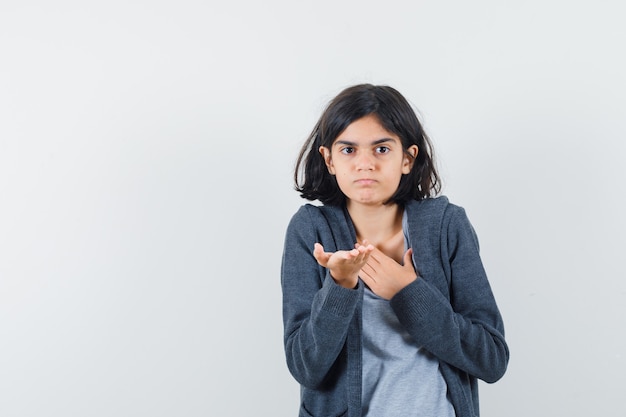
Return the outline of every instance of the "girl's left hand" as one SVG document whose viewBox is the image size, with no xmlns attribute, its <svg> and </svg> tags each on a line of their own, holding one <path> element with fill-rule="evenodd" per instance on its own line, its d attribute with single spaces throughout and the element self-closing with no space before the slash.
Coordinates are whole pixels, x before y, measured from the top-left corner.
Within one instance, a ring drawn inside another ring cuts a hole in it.
<svg viewBox="0 0 626 417">
<path fill-rule="evenodd" d="M 362 267 L 359 276 L 368 287 L 377 295 L 385 299 L 389 300 L 407 285 L 416 280 L 418 276 L 414 269 L 411 257 L 412 253 L 411 247 L 406 251 L 403 258 L 403 266 L 376 248 L 372 252 L 365 266 Z"/>
</svg>

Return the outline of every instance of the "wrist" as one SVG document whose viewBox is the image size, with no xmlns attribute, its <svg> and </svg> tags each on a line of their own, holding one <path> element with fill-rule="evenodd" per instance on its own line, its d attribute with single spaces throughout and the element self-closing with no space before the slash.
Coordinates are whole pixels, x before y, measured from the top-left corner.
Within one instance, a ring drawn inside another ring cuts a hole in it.
<svg viewBox="0 0 626 417">
<path fill-rule="evenodd" d="M 358 275 L 350 276 L 346 277 L 340 276 L 336 276 L 331 272 L 330 271 L 330 275 L 337 285 L 338 285 L 348 289 L 355 289 L 358 285 Z"/>
</svg>

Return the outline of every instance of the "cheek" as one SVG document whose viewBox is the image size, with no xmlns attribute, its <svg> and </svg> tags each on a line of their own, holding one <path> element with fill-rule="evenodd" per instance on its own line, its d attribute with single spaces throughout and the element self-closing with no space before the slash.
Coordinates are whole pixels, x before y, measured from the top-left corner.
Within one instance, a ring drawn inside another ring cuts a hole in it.
<svg viewBox="0 0 626 417">
<path fill-rule="evenodd" d="M 348 175 L 340 172 L 335 177 L 337 184 L 340 190 L 341 190 L 345 195 L 348 190 L 350 186 L 350 181 Z"/>
<path fill-rule="evenodd" d="M 335 177 L 337 181 L 340 186 L 347 183 L 347 175 L 344 173 L 340 172 L 336 174 Z"/>
</svg>

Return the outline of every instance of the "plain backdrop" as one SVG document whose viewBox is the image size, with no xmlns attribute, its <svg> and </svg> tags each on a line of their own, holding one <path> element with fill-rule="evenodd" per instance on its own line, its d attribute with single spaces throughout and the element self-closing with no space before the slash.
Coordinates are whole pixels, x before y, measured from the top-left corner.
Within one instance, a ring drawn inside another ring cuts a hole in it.
<svg viewBox="0 0 626 417">
<path fill-rule="evenodd" d="M 0 413 L 1 417 L 292 416 L 297 414 L 299 388 L 286 369 L 282 341 L 280 262 L 286 222 L 304 201 L 293 191 L 292 172 L 297 152 L 330 98 L 352 83 L 389 84 L 403 93 L 415 107 L 433 141 L 445 185 L 443 193 L 466 210 L 480 238 L 483 260 L 505 321 L 512 359 L 506 376 L 494 385 L 480 384 L 482 416 L 626 416 L 626 314 L 624 193 L 626 140 L 626 32 L 620 0 L 444 1 L 151 1 L 1 1 L 0 6 Z"/>
</svg>

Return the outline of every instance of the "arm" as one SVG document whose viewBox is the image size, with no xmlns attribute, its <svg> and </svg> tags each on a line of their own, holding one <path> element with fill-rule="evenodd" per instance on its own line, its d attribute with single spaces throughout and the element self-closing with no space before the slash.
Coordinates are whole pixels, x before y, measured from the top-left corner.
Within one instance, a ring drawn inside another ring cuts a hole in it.
<svg viewBox="0 0 626 417">
<path fill-rule="evenodd" d="M 504 337 L 504 326 L 479 255 L 478 241 L 472 227 L 463 210 L 455 206 L 449 206 L 444 218 L 441 238 L 443 242 L 441 252 L 444 263 L 449 262 L 450 286 L 450 301 L 426 278 L 420 277 L 396 294 L 391 300 L 391 305 L 401 322 L 414 339 L 441 360 L 487 382 L 494 382 L 502 377 L 508 364 L 509 352 Z"/>
<path fill-rule="evenodd" d="M 320 239 L 320 235 L 329 237 L 327 242 L 321 243 L 332 249 L 334 244 L 330 238 L 330 230 L 324 221 L 316 221 L 314 208 L 305 206 L 294 215 L 287 229 L 282 262 L 281 279 L 283 299 L 284 343 L 288 368 L 296 380 L 304 386 L 314 388 L 323 383 L 343 348 L 348 330 L 358 302 L 362 294 L 362 284 L 358 285 L 356 290 L 342 287 L 333 280 L 327 269 L 319 265 L 313 254 L 314 244 Z"/>
</svg>

